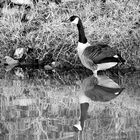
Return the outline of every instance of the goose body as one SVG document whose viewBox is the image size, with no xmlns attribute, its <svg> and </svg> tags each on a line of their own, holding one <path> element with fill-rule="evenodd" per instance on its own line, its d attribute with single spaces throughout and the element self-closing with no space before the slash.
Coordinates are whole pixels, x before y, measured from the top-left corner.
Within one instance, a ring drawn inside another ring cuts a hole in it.
<svg viewBox="0 0 140 140">
<path fill-rule="evenodd" d="M 91 45 L 87 42 L 87 38 L 86 38 L 83 25 L 81 19 L 77 16 L 73 16 L 68 20 L 73 23 L 77 25 L 78 30 L 79 34 L 79 40 L 77 48 L 78 55 L 80 59 L 82 64 L 87 68 L 91 70 L 92 70 L 95 75 L 97 74 L 97 71 L 101 70 L 105 70 L 110 68 L 113 67 L 119 63 L 124 63 L 125 61 L 118 52 L 117 50 L 112 48 L 108 45 L 99 43 L 97 44 Z"/>
<path fill-rule="evenodd" d="M 83 49 L 80 48 L 82 48 L 81 45 L 78 45 L 77 49 L 78 51 L 78 55 L 83 65 L 87 68 L 93 71 L 105 70 L 110 68 L 116 65 L 121 62 L 124 62 L 120 56 L 120 55 L 117 54 L 116 50 L 113 49 L 109 46 L 107 45 L 97 44 L 94 46 L 90 46 L 90 45 L 86 47 L 83 47 Z M 88 44 L 87 42 L 86 46 Z M 85 46 L 85 45 L 86 44 L 82 45 Z M 82 43 L 77 43 L 80 44 Z"/>
<path fill-rule="evenodd" d="M 81 92 L 84 93 L 79 96 L 80 108 L 81 113 L 79 121 L 73 127 L 75 131 L 82 131 L 84 126 L 84 123 L 87 118 L 87 114 L 89 106 L 89 102 L 91 101 L 100 102 L 107 102 L 115 98 L 119 95 L 121 94 L 124 89 L 125 88 L 120 87 L 114 80 L 109 78 L 108 76 L 102 75 L 95 77 L 94 75 L 85 79 L 84 80 L 81 86 Z"/>
</svg>

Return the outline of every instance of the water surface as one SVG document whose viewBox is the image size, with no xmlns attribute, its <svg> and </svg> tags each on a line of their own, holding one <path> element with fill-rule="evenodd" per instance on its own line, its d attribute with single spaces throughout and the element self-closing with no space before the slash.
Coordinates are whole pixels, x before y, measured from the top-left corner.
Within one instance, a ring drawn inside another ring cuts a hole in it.
<svg viewBox="0 0 140 140">
<path fill-rule="evenodd" d="M 80 105 L 79 98 L 85 93 L 84 90 L 86 88 L 90 88 L 94 89 L 93 85 L 96 85 L 97 80 L 96 78 L 91 82 L 88 80 L 93 76 L 87 72 L 83 71 L 78 71 L 74 70 L 67 72 L 53 71 L 49 72 L 41 69 L 23 68 L 15 67 L 17 68 L 0 68 L 0 104 L 1 102 L 0 111 L 0 140 L 79 140 L 140 140 L 140 74 L 139 72 L 122 75 L 115 73 L 111 73 L 109 72 L 102 74 L 108 77 L 116 83 L 121 87 L 125 88 L 120 95 L 111 98 L 103 94 L 102 96 L 96 95 L 96 97 L 89 102 L 88 117 L 85 121 L 85 125 L 82 132 L 74 132 L 73 126 L 78 120 L 80 116 Z M 109 100 L 107 101 L 100 100 L 105 97 Z M 111 83 L 107 83 L 108 85 Z"/>
</svg>

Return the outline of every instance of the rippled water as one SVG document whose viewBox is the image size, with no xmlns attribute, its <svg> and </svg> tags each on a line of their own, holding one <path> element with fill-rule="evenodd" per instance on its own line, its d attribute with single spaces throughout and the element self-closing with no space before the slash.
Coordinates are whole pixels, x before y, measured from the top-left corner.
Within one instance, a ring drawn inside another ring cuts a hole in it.
<svg viewBox="0 0 140 140">
<path fill-rule="evenodd" d="M 55 71 L 49 72 L 41 69 L 23 68 L 16 67 L 16 68 L 7 67 L 6 69 L 2 68 L 0 70 L 0 104 L 1 102 L 0 111 L 0 140 L 140 140 L 140 72 L 123 75 L 121 74 L 108 72 L 104 73 L 98 77 L 93 76 L 84 71 L 75 71 L 65 72 Z M 81 99 L 84 99 L 85 95 L 90 99 L 89 101 L 88 116 L 85 120 L 84 127 L 82 132 L 75 132 L 72 126 L 78 122 L 81 113 L 80 107 Z M 121 88 L 126 88 L 119 94 L 114 96 L 110 91 L 105 90 L 102 86 L 112 87 L 117 85 Z"/>
</svg>

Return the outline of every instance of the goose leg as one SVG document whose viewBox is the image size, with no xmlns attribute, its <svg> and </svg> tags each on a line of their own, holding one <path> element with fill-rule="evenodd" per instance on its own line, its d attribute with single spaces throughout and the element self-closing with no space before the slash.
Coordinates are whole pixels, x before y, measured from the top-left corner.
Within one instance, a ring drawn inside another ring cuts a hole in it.
<svg viewBox="0 0 140 140">
<path fill-rule="evenodd" d="M 98 77 L 97 74 L 98 70 L 94 70 L 93 73 L 94 76 L 97 77 Z"/>
<path fill-rule="evenodd" d="M 80 118 L 77 124 L 76 123 L 73 127 L 76 132 L 84 130 L 83 129 L 85 120 L 87 119 L 87 113 L 89 105 L 89 103 L 84 103 L 80 104 L 80 112 L 81 110 Z"/>
<path fill-rule="evenodd" d="M 87 114 L 89 113 L 87 113 L 89 106 L 89 102 L 90 100 L 87 96 L 83 95 L 79 98 L 80 106 L 80 113 L 81 111 L 79 122 L 78 120 L 77 125 L 76 123 L 73 127 L 76 132 L 84 130 L 83 129 L 85 120 L 87 119 Z"/>
</svg>

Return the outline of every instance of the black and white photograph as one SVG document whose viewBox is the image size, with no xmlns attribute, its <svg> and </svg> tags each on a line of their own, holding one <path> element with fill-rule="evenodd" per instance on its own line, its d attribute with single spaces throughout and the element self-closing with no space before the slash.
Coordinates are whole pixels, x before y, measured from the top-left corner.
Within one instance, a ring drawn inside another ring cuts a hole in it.
<svg viewBox="0 0 140 140">
<path fill-rule="evenodd" d="M 0 140 L 140 140 L 140 0 L 0 0 Z"/>
</svg>

